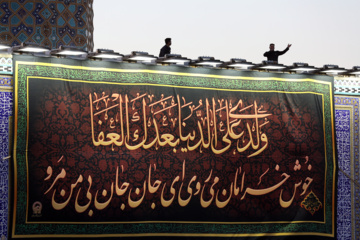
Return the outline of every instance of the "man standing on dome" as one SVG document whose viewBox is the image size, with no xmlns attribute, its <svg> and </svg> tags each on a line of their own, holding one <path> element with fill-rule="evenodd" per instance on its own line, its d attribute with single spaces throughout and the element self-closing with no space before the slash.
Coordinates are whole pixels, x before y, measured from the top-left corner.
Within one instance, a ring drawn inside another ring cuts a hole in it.
<svg viewBox="0 0 360 240">
<path fill-rule="evenodd" d="M 271 43 L 269 47 L 270 49 L 271 50 L 266 52 L 265 51 L 264 56 L 267 57 L 268 62 L 269 61 L 273 61 L 278 62 L 278 56 L 285 54 L 289 49 L 291 46 L 291 44 L 288 44 L 287 48 L 285 50 L 281 51 L 277 51 L 273 50 L 275 49 L 275 44 Z"/>
</svg>

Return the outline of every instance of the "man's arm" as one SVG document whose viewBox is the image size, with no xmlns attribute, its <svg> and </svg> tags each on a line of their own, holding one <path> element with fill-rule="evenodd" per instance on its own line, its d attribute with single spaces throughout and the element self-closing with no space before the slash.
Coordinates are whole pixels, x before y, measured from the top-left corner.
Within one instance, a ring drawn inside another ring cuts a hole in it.
<svg viewBox="0 0 360 240">
<path fill-rule="evenodd" d="M 278 51 L 278 55 L 283 55 L 284 54 L 290 49 L 291 45 L 292 44 L 288 44 L 287 48 L 286 49 L 282 51 Z"/>
</svg>

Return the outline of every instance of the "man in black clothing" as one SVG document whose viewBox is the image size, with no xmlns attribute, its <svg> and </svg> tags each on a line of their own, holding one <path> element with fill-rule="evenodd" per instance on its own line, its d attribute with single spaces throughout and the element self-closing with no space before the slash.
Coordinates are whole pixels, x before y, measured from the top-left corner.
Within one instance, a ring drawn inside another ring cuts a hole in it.
<svg viewBox="0 0 360 240">
<path fill-rule="evenodd" d="M 165 41 L 165 45 L 161 48 L 160 52 L 159 57 L 164 57 L 166 54 L 170 54 L 171 52 L 171 47 L 170 49 L 171 42 L 171 38 L 166 38 Z"/>
<path fill-rule="evenodd" d="M 287 48 L 285 50 L 281 51 L 274 51 L 275 47 L 276 46 L 272 43 L 271 42 L 269 49 L 270 47 L 270 51 L 264 53 L 264 56 L 267 57 L 268 61 L 273 61 L 278 62 L 278 56 L 285 54 L 289 49 L 291 46 L 291 44 L 288 44 Z"/>
</svg>

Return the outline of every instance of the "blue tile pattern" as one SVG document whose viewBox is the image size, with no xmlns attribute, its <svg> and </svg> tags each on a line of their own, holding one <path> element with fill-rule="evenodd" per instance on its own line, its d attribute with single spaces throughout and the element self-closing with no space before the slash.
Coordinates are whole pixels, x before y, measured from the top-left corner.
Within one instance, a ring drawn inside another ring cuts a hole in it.
<svg viewBox="0 0 360 240">
<path fill-rule="evenodd" d="M 350 96 L 335 96 L 335 119 L 336 137 L 338 156 L 338 164 L 341 169 L 354 180 L 359 183 L 360 178 L 359 173 L 359 103 L 360 97 Z M 337 218 L 337 239 L 357 239 L 360 234 L 360 189 L 356 187 L 346 175 L 339 171 L 338 176 Z"/>
<path fill-rule="evenodd" d="M 338 209 L 337 214 L 337 230 L 338 228 L 337 237 L 339 239 L 351 239 L 351 218 L 352 214 L 351 209 L 351 181 L 343 173 L 339 171 L 338 174 L 338 186 L 337 205 Z M 336 138 L 338 154 L 338 160 L 339 167 L 345 172 L 350 175 L 350 144 L 351 140 L 350 135 L 350 110 L 336 110 L 335 120 L 336 132 Z"/>
<path fill-rule="evenodd" d="M 0 160 L 0 238 L 1 240 L 9 238 L 8 237 L 8 208 L 8 202 L 9 186 L 8 182 L 9 178 L 9 167 L 8 160 Z"/>
<path fill-rule="evenodd" d="M 13 95 L 12 88 L 6 87 L 0 87 L 0 239 L 8 239 L 8 211 L 9 177 L 9 159 L 3 160 L 5 157 L 9 156 L 10 148 L 10 118 L 12 115 L 13 99 Z M 5 83 L 1 85 L 3 86 L 8 83 L 12 83 L 12 79 L 9 82 L 8 77 L 0 77 L 0 82 Z"/>
<path fill-rule="evenodd" d="M 84 50 L 93 51 L 93 41 L 92 34 L 93 28 L 92 17 L 86 18 L 88 12 L 92 16 L 92 6 L 93 0 L 89 0 L 71 1 L 73 0 L 46 1 L 2 0 L 0 4 L 0 39 L 3 43 L 14 46 L 24 42 L 35 42 L 41 45 L 52 49 L 57 48 L 65 43 L 72 46 L 76 46 Z M 57 28 L 55 32 L 56 36 L 53 36 L 52 28 Z M 63 34 L 65 31 L 67 34 Z"/>
</svg>

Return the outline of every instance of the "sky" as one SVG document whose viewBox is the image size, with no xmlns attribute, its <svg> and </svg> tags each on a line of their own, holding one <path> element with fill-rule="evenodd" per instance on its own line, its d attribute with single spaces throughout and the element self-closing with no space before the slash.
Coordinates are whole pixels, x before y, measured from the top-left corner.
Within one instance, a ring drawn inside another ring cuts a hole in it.
<svg viewBox="0 0 360 240">
<path fill-rule="evenodd" d="M 349 69 L 355 66 L 360 66 L 360 0 L 291 0 L 258 0 L 254 1 L 236 0 L 183 0 L 179 1 L 149 0 L 94 0 L 93 8 L 94 12 L 94 49 L 110 49 L 123 54 L 129 54 L 133 51 L 145 51 L 152 55 L 158 56 L 161 47 L 165 44 L 164 39 L 168 37 L 172 38 L 171 53 L 178 54 L 191 59 L 196 59 L 200 56 L 211 56 L 223 61 L 228 61 L 232 58 L 241 58 L 254 63 L 260 63 L 267 58 L 262 56 L 269 48 L 269 43 L 274 43 L 276 50 L 284 50 L 288 44 L 293 44 L 286 54 L 279 57 L 279 63 L 291 65 L 295 62 L 303 62 L 316 67 L 321 67 L 326 64 L 335 64 Z"/>
</svg>

